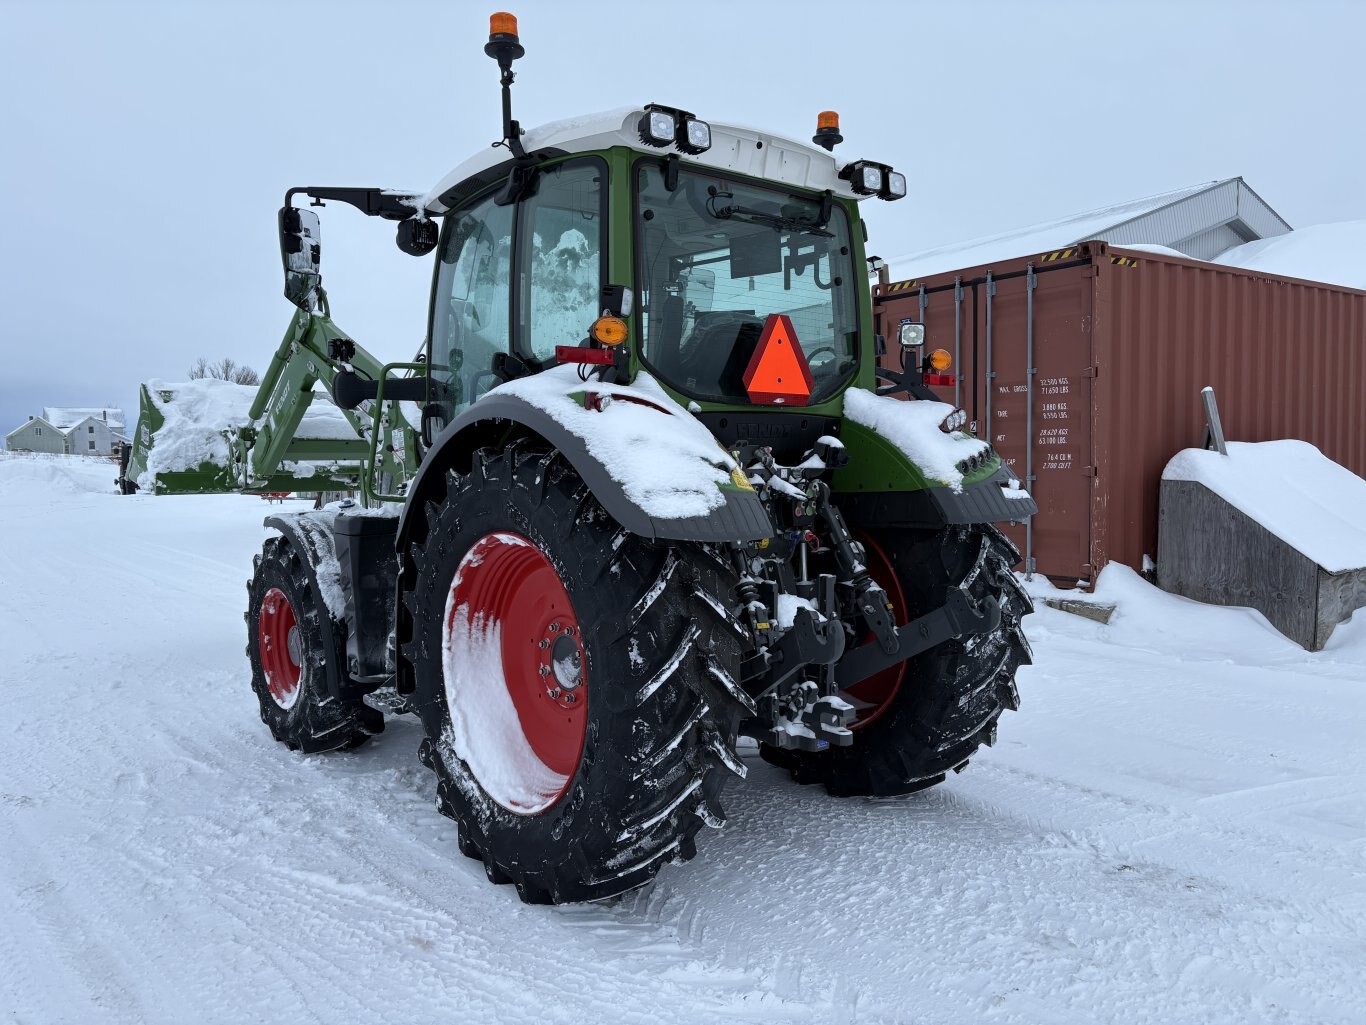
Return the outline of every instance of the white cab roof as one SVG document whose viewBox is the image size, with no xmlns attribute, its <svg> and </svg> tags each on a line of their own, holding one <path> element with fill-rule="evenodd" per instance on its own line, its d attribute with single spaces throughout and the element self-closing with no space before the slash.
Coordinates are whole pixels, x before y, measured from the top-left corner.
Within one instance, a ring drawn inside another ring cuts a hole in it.
<svg viewBox="0 0 1366 1025">
<path fill-rule="evenodd" d="M 684 154 L 671 147 L 660 149 L 644 145 L 637 129 L 644 108 L 622 108 L 615 110 L 557 121 L 524 132 L 521 142 L 526 151 L 557 150 L 572 153 L 626 146 L 644 154 L 660 156 L 676 153 L 682 161 L 819 191 L 829 190 L 842 197 L 860 199 L 838 175 L 839 168 L 850 161 L 836 159 L 834 155 L 816 147 L 756 129 L 708 121 L 712 135 L 712 148 L 699 155 Z M 489 147 L 459 165 L 430 190 L 422 202 L 429 213 L 442 214 L 448 209 L 438 198 L 467 179 L 511 158 L 505 147 Z"/>
</svg>

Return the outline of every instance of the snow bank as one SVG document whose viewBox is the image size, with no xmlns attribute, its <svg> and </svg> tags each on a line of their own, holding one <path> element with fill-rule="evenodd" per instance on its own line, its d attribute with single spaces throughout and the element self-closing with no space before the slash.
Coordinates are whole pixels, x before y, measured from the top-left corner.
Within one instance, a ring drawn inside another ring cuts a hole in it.
<svg viewBox="0 0 1366 1025">
<path fill-rule="evenodd" d="M 1366 250 L 1366 220 L 1356 220 L 1303 227 L 1279 236 L 1250 242 L 1223 253 L 1214 261 L 1220 264 L 1366 290 L 1366 261 L 1361 257 Z"/>
<path fill-rule="evenodd" d="M 145 384 L 153 403 L 165 420 L 163 427 L 156 432 L 155 443 L 147 455 L 147 469 L 138 479 L 139 487 L 150 492 L 154 490 L 156 473 L 196 470 L 202 463 L 226 466 L 229 452 L 226 432 L 250 424 L 249 409 L 259 391 L 257 387 L 210 379 L 173 383 L 154 378 Z M 313 401 L 306 412 L 297 432 L 297 437 L 321 440 L 353 440 L 358 435 L 343 413 L 323 393 L 315 392 Z"/>
<path fill-rule="evenodd" d="M 0 451 L 0 494 L 10 495 L 47 493 L 59 494 L 111 493 L 116 490 L 113 482 L 118 473 L 116 464 L 108 459 L 71 455 L 15 453 Z"/>
<path fill-rule="evenodd" d="M 1337 573 L 1366 566 L 1366 481 L 1325 457 L 1316 447 L 1303 441 L 1286 440 L 1257 443 L 1228 443 L 1229 456 L 1199 449 L 1182 450 L 1168 463 L 1162 479 L 1199 482 L 1329 572 Z"/>
<path fill-rule="evenodd" d="M 873 430 L 898 448 L 933 480 L 949 486 L 955 493 L 962 490 L 963 475 L 956 466 L 959 461 L 990 449 L 989 445 L 961 431 L 946 435 L 938 426 L 955 408 L 949 404 L 924 400 L 904 401 L 851 388 L 844 396 L 844 410 L 849 419 Z"/>
<path fill-rule="evenodd" d="M 581 440 L 628 496 L 650 516 L 657 519 L 676 519 L 706 515 L 725 504 L 725 496 L 717 487 L 729 481 L 736 464 L 706 428 L 665 392 L 650 374 L 641 372 L 631 386 L 581 382 L 577 366 L 565 365 L 500 385 L 488 394 L 512 395 L 542 410 Z M 586 409 L 570 395 L 586 391 L 614 397 L 612 402 L 600 412 Z"/>
</svg>

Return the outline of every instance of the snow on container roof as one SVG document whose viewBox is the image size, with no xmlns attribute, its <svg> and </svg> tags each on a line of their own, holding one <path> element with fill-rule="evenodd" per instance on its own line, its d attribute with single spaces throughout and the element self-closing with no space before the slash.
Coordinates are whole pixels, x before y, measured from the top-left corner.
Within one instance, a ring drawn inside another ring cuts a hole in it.
<svg viewBox="0 0 1366 1025">
<path fill-rule="evenodd" d="M 1366 567 L 1366 530 L 1360 510 L 1366 509 L 1366 481 L 1323 455 L 1315 446 L 1303 441 L 1281 440 L 1256 443 L 1228 443 L 1228 457 L 1212 451 L 1189 448 L 1178 453 L 1166 466 L 1162 479 L 1198 482 L 1327 571 L 1337 573 Z"/>
<path fill-rule="evenodd" d="M 1239 177 L 1179 189 L 998 234 L 889 259 L 892 280 L 908 280 L 1060 250 L 1093 239 L 1120 245 L 1154 244 L 1168 247 L 1189 258 L 1208 259 L 1245 242 L 1289 232 L 1290 226 Z"/>
<path fill-rule="evenodd" d="M 1252 241 L 1223 253 L 1214 260 L 1218 264 L 1366 290 L 1366 262 L 1361 255 L 1366 252 L 1366 219 L 1307 226 L 1279 236 Z"/>
<path fill-rule="evenodd" d="M 839 163 L 832 154 L 808 144 L 750 127 L 710 121 L 713 146 L 702 154 L 692 155 L 648 147 L 641 140 L 637 127 L 643 108 L 620 108 L 551 122 L 526 131 L 521 140 L 526 152 L 548 151 L 581 152 L 625 146 L 653 156 L 677 155 L 684 163 L 694 163 L 756 177 L 779 181 L 801 188 L 831 191 L 839 195 L 861 200 L 838 175 Z M 442 214 L 450 208 L 450 191 L 473 177 L 510 160 L 506 148 L 490 146 L 463 162 L 437 183 L 423 199 L 423 205 L 432 214 Z"/>
<path fill-rule="evenodd" d="M 63 430 L 68 430 L 88 418 L 105 421 L 112 430 L 122 430 L 126 423 L 123 409 L 108 407 L 44 407 L 41 417 L 54 427 Z"/>
</svg>

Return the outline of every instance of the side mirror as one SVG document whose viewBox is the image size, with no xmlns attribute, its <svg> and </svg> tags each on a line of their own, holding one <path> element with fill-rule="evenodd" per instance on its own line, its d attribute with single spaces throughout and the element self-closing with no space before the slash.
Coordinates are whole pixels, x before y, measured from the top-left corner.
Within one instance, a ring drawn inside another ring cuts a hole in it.
<svg viewBox="0 0 1366 1025">
<path fill-rule="evenodd" d="M 320 224 L 318 216 L 312 211 L 286 206 L 280 209 L 278 220 L 282 259 L 285 276 L 285 297 L 307 312 L 312 312 L 317 300 L 317 287 L 320 277 Z"/>
<path fill-rule="evenodd" d="M 924 324 L 907 321 L 902 321 L 899 326 L 898 336 L 899 344 L 905 349 L 918 348 L 923 346 L 925 341 L 925 329 Z"/>
</svg>

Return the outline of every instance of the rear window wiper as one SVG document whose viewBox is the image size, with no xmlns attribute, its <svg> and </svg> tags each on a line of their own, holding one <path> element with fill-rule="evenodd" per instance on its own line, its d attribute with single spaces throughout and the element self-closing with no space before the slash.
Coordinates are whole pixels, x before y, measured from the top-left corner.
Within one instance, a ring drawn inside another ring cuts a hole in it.
<svg viewBox="0 0 1366 1025">
<path fill-rule="evenodd" d="M 823 229 L 829 219 L 828 202 L 823 202 L 818 220 L 812 220 L 794 215 L 784 216 L 727 203 L 733 197 L 731 193 L 719 191 L 712 187 L 706 203 L 707 212 L 716 219 L 733 219 L 765 226 L 781 231 L 801 231 L 827 238 L 834 237 L 832 233 Z"/>
</svg>

